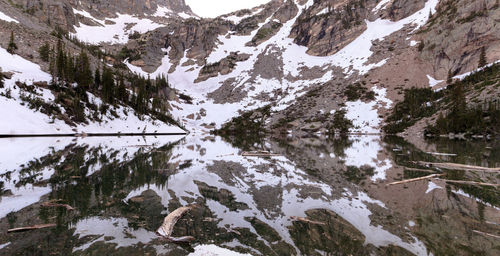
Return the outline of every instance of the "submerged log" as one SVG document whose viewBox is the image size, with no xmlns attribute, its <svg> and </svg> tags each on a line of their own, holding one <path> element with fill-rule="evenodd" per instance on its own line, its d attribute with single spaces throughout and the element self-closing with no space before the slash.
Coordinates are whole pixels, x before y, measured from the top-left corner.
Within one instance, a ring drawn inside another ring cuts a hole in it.
<svg viewBox="0 0 500 256">
<path fill-rule="evenodd" d="M 46 202 L 41 205 L 43 207 L 62 207 L 66 208 L 66 210 L 70 211 L 74 210 L 74 208 L 67 204 L 62 204 L 56 203 Z"/>
<path fill-rule="evenodd" d="M 488 233 L 482 232 L 477 230 L 473 230 L 474 233 L 481 234 L 481 235 L 495 238 L 500 239 L 500 236 Z"/>
<path fill-rule="evenodd" d="M 500 184 L 496 184 L 480 182 L 469 181 L 455 180 L 444 180 L 445 182 L 450 183 L 460 184 L 471 185 L 488 186 L 499 187 L 500 185 Z"/>
<path fill-rule="evenodd" d="M 165 239 L 170 242 L 190 242 L 196 239 L 193 238 L 195 237 L 189 236 L 182 237 L 176 238 L 171 236 L 174 228 L 179 219 L 187 212 L 191 210 L 194 206 L 184 206 L 186 207 L 181 207 L 175 210 L 166 216 L 162 224 L 157 231 L 157 233 Z"/>
<path fill-rule="evenodd" d="M 432 152 L 425 152 L 428 154 L 439 156 L 457 156 L 457 154 L 448 153 Z"/>
<path fill-rule="evenodd" d="M 475 171 L 490 172 L 500 172 L 500 168 L 492 168 L 477 166 L 468 165 L 453 163 L 440 163 L 424 162 L 420 161 L 416 163 L 423 166 L 442 168 L 442 169 L 455 170 Z"/>
<path fill-rule="evenodd" d="M 298 221 L 307 223 L 311 224 L 322 225 L 326 225 L 326 223 L 322 222 L 321 222 L 310 220 L 306 218 L 294 216 L 289 217 L 294 221 Z"/>
<path fill-rule="evenodd" d="M 430 179 L 442 176 L 445 174 L 432 174 L 427 176 L 415 178 L 401 181 L 393 182 L 386 185 L 395 185 L 408 183 L 413 182 L 424 180 Z"/>
<path fill-rule="evenodd" d="M 42 224 L 40 225 L 36 225 L 32 226 L 22 227 L 10 229 L 6 232 L 10 233 L 23 232 L 40 229 L 54 227 L 58 226 L 55 224 Z"/>
<path fill-rule="evenodd" d="M 415 168 L 405 167 L 405 170 L 410 171 L 421 172 L 432 173 L 436 173 L 435 171 L 428 169 L 423 169 Z"/>
</svg>

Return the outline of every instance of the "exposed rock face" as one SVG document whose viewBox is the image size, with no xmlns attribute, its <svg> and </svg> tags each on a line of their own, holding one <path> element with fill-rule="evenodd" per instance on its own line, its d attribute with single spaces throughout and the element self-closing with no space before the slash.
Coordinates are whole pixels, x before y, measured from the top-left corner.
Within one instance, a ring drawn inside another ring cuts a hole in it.
<svg viewBox="0 0 500 256">
<path fill-rule="evenodd" d="M 366 30 L 366 25 L 364 21 L 371 15 L 371 10 L 376 4 L 377 0 L 349 1 L 340 1 L 331 0 L 323 1 L 314 5 L 301 14 L 293 28 L 290 35 L 298 45 L 307 46 L 309 49 L 307 53 L 316 56 L 326 56 L 331 55 L 337 52 Z"/>
<path fill-rule="evenodd" d="M 438 11 L 434 14 L 427 28 L 418 35 L 419 42 L 423 42 L 421 54 L 421 58 L 427 62 L 432 63 L 434 67 L 434 71 L 437 79 L 446 79 L 449 70 L 453 75 L 463 73 L 477 68 L 481 48 L 485 46 L 487 58 L 491 62 L 500 58 L 500 31 L 498 21 L 500 18 L 500 8 L 495 0 L 487 1 L 441 1 L 438 7 Z"/>
<path fill-rule="evenodd" d="M 206 80 L 211 77 L 215 77 L 219 75 L 226 75 L 232 72 L 238 62 L 245 61 L 250 57 L 248 54 L 239 54 L 236 52 L 232 52 L 230 55 L 223 59 L 218 62 L 205 65 L 200 71 L 200 75 L 195 81 L 195 83 Z"/>
<path fill-rule="evenodd" d="M 32 16 L 37 18 L 40 22 L 48 24 L 51 26 L 57 26 L 68 31 L 73 31 L 73 27 L 80 19 L 83 21 L 88 20 L 81 16 L 74 13 L 73 8 L 80 10 L 84 10 L 90 13 L 97 18 L 104 18 L 115 17 L 117 13 L 142 16 L 146 15 L 150 15 L 156 12 L 159 6 L 166 7 L 174 13 L 179 13 L 184 12 L 189 14 L 193 14 L 190 8 L 186 5 L 184 0 L 95 0 L 71 0 L 67 1 L 55 0 L 13 0 L 14 5 Z"/>
<path fill-rule="evenodd" d="M 184 56 L 184 54 L 187 50 L 187 55 L 186 57 L 197 60 L 196 62 L 201 65 L 205 64 L 205 59 L 215 46 L 219 35 L 223 35 L 227 33 L 232 26 L 231 22 L 223 20 L 209 21 L 201 20 L 194 20 L 192 19 L 177 23 L 173 26 L 173 31 L 165 35 L 166 42 L 165 43 L 165 48 L 171 47 L 169 54 L 171 60 L 177 60 Z"/>
<path fill-rule="evenodd" d="M 404 18 L 410 15 L 423 8 L 426 1 L 424 0 L 394 0 L 392 4 L 391 4 L 386 8 L 388 16 L 392 19 L 390 20 L 396 21 Z"/>
</svg>

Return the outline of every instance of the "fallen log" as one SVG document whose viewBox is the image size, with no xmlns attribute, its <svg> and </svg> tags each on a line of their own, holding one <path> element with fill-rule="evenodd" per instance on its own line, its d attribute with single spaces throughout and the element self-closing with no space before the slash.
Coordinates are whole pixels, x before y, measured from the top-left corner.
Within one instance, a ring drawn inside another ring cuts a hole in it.
<svg viewBox="0 0 500 256">
<path fill-rule="evenodd" d="M 495 238 L 500 239 L 500 236 L 488 233 L 482 232 L 477 230 L 473 230 L 474 233 L 480 234 L 484 236 L 487 236 Z"/>
<path fill-rule="evenodd" d="M 440 163 L 424 162 L 420 161 L 416 163 L 423 166 L 432 167 L 434 167 L 451 170 L 459 170 L 472 171 L 493 172 L 500 172 L 500 168 L 492 168 L 477 166 L 468 165 L 453 163 Z"/>
<path fill-rule="evenodd" d="M 67 204 L 62 204 L 56 203 L 46 202 L 41 205 L 43 207 L 62 207 L 66 208 L 66 210 L 70 211 L 74 210 L 74 208 Z"/>
<path fill-rule="evenodd" d="M 500 184 L 485 183 L 481 182 L 468 181 L 452 180 L 442 180 L 448 183 L 462 184 L 469 185 L 489 186 L 498 187 L 500 186 Z"/>
<path fill-rule="evenodd" d="M 269 152 L 265 151 L 244 151 L 246 152 L 242 152 L 241 156 L 252 157 L 264 157 L 281 156 L 278 154 L 273 154 Z"/>
<path fill-rule="evenodd" d="M 32 226 L 22 227 L 10 229 L 6 232 L 10 233 L 14 233 L 23 232 L 40 229 L 54 227 L 58 225 L 54 224 L 42 224 L 40 225 L 36 225 Z"/>
<path fill-rule="evenodd" d="M 196 239 L 193 238 L 195 237 L 189 236 L 182 237 L 176 238 L 171 236 L 174 228 L 179 219 L 186 213 L 191 210 L 194 206 L 184 206 L 186 207 L 181 207 L 175 210 L 166 216 L 162 224 L 157 231 L 157 234 L 161 236 L 166 240 L 170 242 L 190 242 Z"/>
<path fill-rule="evenodd" d="M 323 222 L 313 221 L 306 218 L 294 216 L 291 216 L 292 221 L 298 221 L 312 224 L 321 225 L 325 225 L 327 224 Z"/>
<path fill-rule="evenodd" d="M 419 181 L 424 180 L 430 179 L 442 176 L 445 174 L 432 174 L 427 176 L 415 178 L 401 181 L 393 182 L 386 185 L 395 185 L 407 183 Z"/>
</svg>

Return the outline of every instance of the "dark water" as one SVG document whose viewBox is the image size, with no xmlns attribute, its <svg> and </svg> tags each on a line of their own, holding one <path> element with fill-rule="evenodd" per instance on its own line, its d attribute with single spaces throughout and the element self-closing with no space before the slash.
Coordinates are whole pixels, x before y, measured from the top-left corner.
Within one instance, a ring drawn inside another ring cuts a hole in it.
<svg viewBox="0 0 500 256">
<path fill-rule="evenodd" d="M 491 172 L 447 171 L 443 178 L 388 186 L 389 182 L 429 175 L 415 162 L 451 162 L 488 167 L 500 167 L 500 143 L 493 141 L 458 141 L 442 140 L 410 143 L 400 138 L 367 136 L 330 140 L 316 138 L 276 141 L 267 140 L 238 147 L 255 150 L 268 150 L 279 155 L 271 158 L 241 156 L 242 150 L 217 137 L 183 137 L 67 138 L 0 139 L 0 255 L 189 255 L 345 255 L 500 255 L 500 194 L 497 187 L 491 187 L 446 183 L 443 179 L 477 181 L 498 184 L 500 173 Z M 196 240 L 190 244 L 167 243 L 155 233 L 167 214 L 185 205 L 195 205 L 193 209 L 180 219 L 174 230 L 174 236 L 193 236 Z M 19 233 L 7 233 L 7 229 L 48 223 L 57 225 L 53 227 Z M 46 202 L 70 205 L 74 210 L 61 207 L 43 207 Z"/>
</svg>

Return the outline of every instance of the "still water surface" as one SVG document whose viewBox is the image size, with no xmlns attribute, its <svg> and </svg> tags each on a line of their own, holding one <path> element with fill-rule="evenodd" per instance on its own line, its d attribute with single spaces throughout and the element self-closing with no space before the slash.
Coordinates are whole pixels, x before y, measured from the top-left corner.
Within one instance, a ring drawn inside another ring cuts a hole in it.
<svg viewBox="0 0 500 256">
<path fill-rule="evenodd" d="M 444 179 L 479 181 L 499 184 L 500 172 L 446 171 L 446 177 L 397 185 L 386 185 L 391 182 L 429 175 L 416 161 L 437 162 L 452 162 L 488 167 L 500 167 L 500 143 L 493 141 L 456 141 L 442 140 L 410 143 L 398 137 L 362 136 L 331 140 L 313 138 L 279 141 L 265 140 L 259 143 L 235 146 L 219 137 L 190 135 L 186 137 L 154 137 L 30 138 L 0 139 L 0 255 L 211 255 L 215 253 L 225 255 L 500 255 L 500 195 L 498 188 L 446 183 Z M 190 244 L 165 243 L 155 232 L 167 214 L 184 205 L 196 206 L 175 225 L 174 236 L 193 236 L 196 240 Z M 51 223 L 56 227 L 17 233 L 7 233 L 7 229 Z M 243 157 L 242 150 L 266 150 L 279 155 L 271 157 Z M 46 202 L 70 205 L 74 210 L 61 207 L 43 207 Z"/>
</svg>

